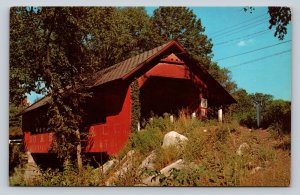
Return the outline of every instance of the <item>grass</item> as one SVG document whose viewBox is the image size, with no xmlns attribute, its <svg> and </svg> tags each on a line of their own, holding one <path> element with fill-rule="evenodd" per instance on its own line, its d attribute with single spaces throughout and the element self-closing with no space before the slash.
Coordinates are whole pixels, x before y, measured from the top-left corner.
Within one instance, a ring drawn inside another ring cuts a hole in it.
<svg viewBox="0 0 300 195">
<path fill-rule="evenodd" d="M 273 129 L 263 129 L 251 130 L 239 125 L 237 121 L 222 123 L 215 121 L 201 121 L 188 117 L 182 113 L 172 124 L 167 114 L 162 117 L 154 117 L 153 120 L 148 122 L 143 130 L 132 134 L 126 146 L 117 158 L 122 159 L 131 150 L 135 150 L 134 158 L 131 159 L 130 166 L 126 173 L 115 178 L 111 184 L 118 186 L 133 186 L 142 184 L 142 176 L 138 168 L 143 160 L 154 150 L 156 154 L 153 173 L 159 174 L 161 169 L 179 159 L 183 159 L 187 166 L 181 170 L 173 169 L 168 177 L 160 175 L 160 185 L 165 186 L 289 186 L 290 182 L 290 163 L 291 159 L 290 148 L 290 135 L 284 135 L 276 133 Z M 50 186 L 103 186 L 114 174 L 114 173 L 124 165 L 120 164 L 105 174 L 101 174 L 92 167 L 85 167 L 83 171 L 79 173 L 75 168 L 61 172 L 53 170 L 49 170 L 43 173 L 38 183 L 34 183 L 34 185 Z M 175 131 L 185 136 L 190 140 L 182 147 L 174 147 L 162 148 L 163 136 L 170 131 Z M 15 174 L 10 177 L 10 185 L 27 185 L 22 179 L 22 171 L 16 169 Z M 237 155 L 237 150 L 242 143 L 247 143 L 249 148 L 244 149 L 242 155 Z"/>
</svg>

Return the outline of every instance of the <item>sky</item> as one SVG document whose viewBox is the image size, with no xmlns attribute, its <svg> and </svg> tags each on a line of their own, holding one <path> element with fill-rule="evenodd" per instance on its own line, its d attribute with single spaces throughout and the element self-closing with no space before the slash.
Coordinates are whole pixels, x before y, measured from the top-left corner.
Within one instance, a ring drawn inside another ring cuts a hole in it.
<svg viewBox="0 0 300 195">
<path fill-rule="evenodd" d="M 239 88 L 246 89 L 248 93 L 254 93 L 258 92 L 273 95 L 274 99 L 278 99 L 291 100 L 291 24 L 288 25 L 288 33 L 282 41 L 274 36 L 274 27 L 270 31 L 268 22 L 269 16 L 267 12 L 267 7 L 256 7 L 252 13 L 243 11 L 243 7 L 190 7 L 202 23 L 205 28 L 205 33 L 211 40 L 213 44 L 213 61 L 217 62 L 219 66 L 228 68 L 231 72 L 232 80 L 236 82 Z M 31 103 L 43 96 L 33 93 L 27 97 Z M 154 10 L 158 7 L 146 7 L 147 15 L 152 15 Z M 239 56 L 231 57 L 235 55 Z"/>
<path fill-rule="evenodd" d="M 288 25 L 288 32 L 283 41 L 279 41 L 278 37 L 274 37 L 274 28 L 269 30 L 267 7 L 256 7 L 252 13 L 243 11 L 243 7 L 190 7 L 200 20 L 205 28 L 205 33 L 212 41 L 213 45 L 213 61 L 218 62 L 219 66 L 228 68 L 231 72 L 232 80 L 236 82 L 239 88 L 246 89 L 248 93 L 254 93 L 258 92 L 273 95 L 275 99 L 291 100 L 291 24 Z M 155 7 L 149 7 L 145 10 L 151 16 Z M 229 57 L 242 53 L 248 53 L 234 57 Z"/>
</svg>

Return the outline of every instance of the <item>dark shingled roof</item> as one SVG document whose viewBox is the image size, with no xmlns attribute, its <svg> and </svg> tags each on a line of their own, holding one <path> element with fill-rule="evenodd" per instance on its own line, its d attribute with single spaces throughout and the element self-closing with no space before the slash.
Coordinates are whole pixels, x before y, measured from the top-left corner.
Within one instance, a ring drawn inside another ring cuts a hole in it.
<svg viewBox="0 0 300 195">
<path fill-rule="evenodd" d="M 115 80 L 119 79 L 126 75 L 145 62 L 155 54 L 156 54 L 165 49 L 166 46 L 174 42 L 175 41 L 170 41 L 170 42 L 140 54 L 121 62 L 107 68 L 100 71 L 99 71 L 93 75 L 91 83 L 92 86 L 96 86 Z"/>
</svg>

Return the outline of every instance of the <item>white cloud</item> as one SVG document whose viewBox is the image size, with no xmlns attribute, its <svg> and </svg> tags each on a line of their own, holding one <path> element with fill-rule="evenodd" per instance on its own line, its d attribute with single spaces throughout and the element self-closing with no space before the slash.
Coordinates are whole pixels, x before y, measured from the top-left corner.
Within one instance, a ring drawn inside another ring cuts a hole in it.
<svg viewBox="0 0 300 195">
<path fill-rule="evenodd" d="M 240 40 L 242 41 L 239 41 L 237 45 L 240 47 L 242 47 L 246 45 L 246 42 L 244 40 Z"/>
<path fill-rule="evenodd" d="M 251 44 L 255 42 L 255 40 L 253 39 L 249 39 L 247 40 L 240 40 L 237 44 L 237 46 L 242 47 L 248 45 L 246 44 Z"/>
</svg>

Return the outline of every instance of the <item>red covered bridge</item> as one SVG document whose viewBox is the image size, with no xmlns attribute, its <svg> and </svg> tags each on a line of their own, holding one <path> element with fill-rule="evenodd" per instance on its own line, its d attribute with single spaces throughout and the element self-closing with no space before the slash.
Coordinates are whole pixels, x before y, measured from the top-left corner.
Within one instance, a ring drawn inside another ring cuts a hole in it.
<svg viewBox="0 0 300 195">
<path fill-rule="evenodd" d="M 140 94 L 141 112 L 142 118 L 149 118 L 152 113 L 159 115 L 165 113 L 177 114 L 180 109 L 185 108 L 196 115 L 199 118 L 206 117 L 207 113 L 207 105 L 212 106 L 220 106 L 236 102 L 228 92 L 205 70 L 193 60 L 177 41 L 172 41 L 114 65 L 98 72 L 93 75 L 90 81 L 92 84 L 91 90 L 95 93 L 93 98 L 86 107 L 89 116 L 84 120 L 89 130 L 89 137 L 87 145 L 84 150 L 91 153 L 98 152 L 104 152 L 110 155 L 117 154 L 127 142 L 131 129 L 131 83 L 137 78 L 140 90 Z M 55 136 L 54 132 L 46 132 L 45 114 L 47 110 L 47 105 L 50 97 L 46 97 L 28 107 L 22 112 L 23 118 L 22 128 L 24 133 L 25 148 L 32 153 L 47 153 Z"/>
</svg>

